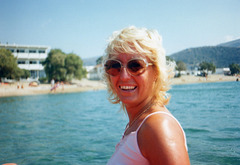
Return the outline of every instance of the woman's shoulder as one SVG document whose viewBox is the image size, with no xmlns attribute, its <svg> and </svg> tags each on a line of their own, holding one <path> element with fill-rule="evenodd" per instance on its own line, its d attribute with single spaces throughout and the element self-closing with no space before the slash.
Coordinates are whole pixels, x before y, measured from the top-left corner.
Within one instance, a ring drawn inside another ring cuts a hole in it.
<svg viewBox="0 0 240 165">
<path fill-rule="evenodd" d="M 171 162 L 176 159 L 178 159 L 181 157 L 186 157 L 187 153 L 187 151 L 185 145 L 185 136 L 183 131 L 180 125 L 176 119 L 170 113 L 165 111 L 163 112 L 159 111 L 161 112 L 155 112 L 148 116 L 147 118 L 142 125 L 138 132 L 137 139 L 138 137 L 138 144 L 140 149 L 142 153 L 147 159 L 154 160 L 158 162 L 161 161 L 165 162 L 169 160 L 165 159 L 171 158 Z M 180 155 L 185 152 L 185 155 Z"/>
<path fill-rule="evenodd" d="M 158 136 L 156 135 L 160 134 L 162 138 L 162 135 L 166 135 L 170 136 L 172 134 L 176 134 L 176 133 L 181 135 L 182 134 L 183 136 L 183 131 L 181 126 L 179 122 L 177 120 L 170 112 L 166 111 L 157 111 L 148 115 L 145 120 L 142 124 L 141 128 L 139 130 L 140 135 L 141 133 L 149 135 L 153 135 Z"/>
</svg>

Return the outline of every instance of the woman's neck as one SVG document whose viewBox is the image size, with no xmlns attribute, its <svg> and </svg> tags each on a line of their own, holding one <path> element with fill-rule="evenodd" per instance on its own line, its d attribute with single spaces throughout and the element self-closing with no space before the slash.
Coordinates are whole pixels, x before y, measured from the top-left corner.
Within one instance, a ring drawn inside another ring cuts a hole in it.
<svg viewBox="0 0 240 165">
<path fill-rule="evenodd" d="M 126 109 L 129 119 L 129 124 L 133 121 L 134 121 L 136 117 L 148 108 L 153 104 L 153 101 L 150 99 L 146 99 L 140 103 L 133 105 L 126 105 Z"/>
</svg>

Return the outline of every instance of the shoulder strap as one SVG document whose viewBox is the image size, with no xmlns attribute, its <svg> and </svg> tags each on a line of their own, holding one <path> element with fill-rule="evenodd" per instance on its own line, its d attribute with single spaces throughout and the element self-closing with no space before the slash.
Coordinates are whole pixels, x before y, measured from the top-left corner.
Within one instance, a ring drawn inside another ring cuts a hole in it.
<svg viewBox="0 0 240 165">
<path fill-rule="evenodd" d="M 172 117 L 176 120 L 176 118 L 170 114 L 166 112 L 161 111 L 155 112 L 150 114 L 144 118 L 144 119 L 138 127 L 136 131 L 137 133 L 138 131 L 141 127 L 142 125 L 145 121 L 146 120 L 151 116 L 157 114 L 164 114 L 168 115 Z M 178 123 L 180 124 L 179 121 Z"/>
</svg>

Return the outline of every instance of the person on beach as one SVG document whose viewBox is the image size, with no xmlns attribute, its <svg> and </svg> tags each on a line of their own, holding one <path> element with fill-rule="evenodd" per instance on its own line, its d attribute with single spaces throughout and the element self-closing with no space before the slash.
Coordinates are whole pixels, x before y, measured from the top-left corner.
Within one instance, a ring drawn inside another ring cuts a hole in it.
<svg viewBox="0 0 240 165">
<path fill-rule="evenodd" d="M 65 82 L 61 81 L 62 91 L 64 91 L 64 83 Z"/>
<path fill-rule="evenodd" d="M 174 63 L 167 63 L 164 50 L 162 46 L 162 42 L 161 37 L 157 31 L 144 28 L 138 28 L 131 26 L 113 33 L 106 49 L 106 54 L 103 61 L 104 67 L 103 79 L 105 80 L 109 94 L 109 100 L 115 104 L 119 103 L 128 116 L 129 122 L 126 127 L 121 141 L 116 145 L 115 152 L 108 162 L 108 165 L 114 165 L 118 164 L 133 165 L 161 164 L 166 165 L 186 165 L 190 164 L 185 134 L 180 124 L 173 115 L 169 112 L 165 106 L 168 102 L 170 98 L 166 93 L 170 87 L 170 79 L 173 75 Z"/>
<path fill-rule="evenodd" d="M 51 88 L 53 88 L 55 84 L 55 80 L 53 78 L 51 81 Z"/>
</svg>

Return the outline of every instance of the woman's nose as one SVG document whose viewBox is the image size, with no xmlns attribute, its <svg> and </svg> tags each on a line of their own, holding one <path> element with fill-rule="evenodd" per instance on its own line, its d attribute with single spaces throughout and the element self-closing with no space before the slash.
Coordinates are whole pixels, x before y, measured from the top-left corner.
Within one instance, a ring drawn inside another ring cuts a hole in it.
<svg viewBox="0 0 240 165">
<path fill-rule="evenodd" d="M 128 72 L 126 67 L 123 67 L 120 73 L 120 78 L 121 80 L 125 80 L 125 81 L 130 79 L 131 77 L 131 76 Z"/>
</svg>

